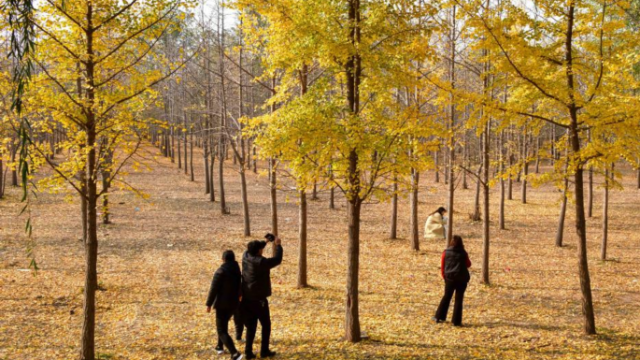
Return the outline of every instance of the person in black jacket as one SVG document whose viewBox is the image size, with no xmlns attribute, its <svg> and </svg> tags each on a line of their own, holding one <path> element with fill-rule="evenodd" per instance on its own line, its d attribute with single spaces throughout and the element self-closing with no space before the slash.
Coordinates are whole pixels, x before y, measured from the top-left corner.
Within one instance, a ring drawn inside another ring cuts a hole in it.
<svg viewBox="0 0 640 360">
<path fill-rule="evenodd" d="M 266 239 L 273 239 L 274 247 L 274 256 L 270 258 L 264 258 L 263 252 L 267 242 L 255 240 L 248 243 L 247 250 L 243 255 L 242 266 L 243 270 L 242 275 L 243 280 L 242 285 L 243 296 L 241 307 L 247 329 L 245 348 L 245 355 L 247 359 L 252 359 L 256 357 L 252 349 L 257 327 L 258 320 L 262 328 L 261 350 L 260 354 L 262 358 L 275 356 L 275 352 L 270 350 L 269 346 L 271 327 L 269 304 L 267 298 L 272 294 L 270 275 L 270 270 L 275 267 L 281 264 L 283 256 L 283 251 L 280 239 L 272 235 L 268 234 Z"/>
<path fill-rule="evenodd" d="M 216 326 L 219 339 L 230 352 L 232 360 L 240 360 L 244 357 L 237 350 L 228 332 L 228 324 L 231 317 L 239 306 L 241 291 L 241 274 L 239 265 L 235 260 L 235 254 L 230 250 L 226 250 L 223 254 L 223 263 L 220 267 L 214 274 L 206 304 L 207 308 L 207 313 L 211 312 L 212 305 L 215 309 L 216 315 Z M 217 349 L 220 355 L 222 349 Z"/>
<path fill-rule="evenodd" d="M 454 235 L 449 247 L 443 253 L 441 259 L 441 275 L 445 282 L 445 290 L 444 295 L 437 309 L 434 319 L 438 323 L 446 320 L 448 310 L 452 298 L 455 292 L 455 302 L 452 320 L 453 326 L 461 326 L 462 320 L 463 304 L 464 294 L 470 279 L 470 274 L 468 269 L 471 265 L 468 254 L 464 248 L 463 240 L 459 235 Z"/>
</svg>

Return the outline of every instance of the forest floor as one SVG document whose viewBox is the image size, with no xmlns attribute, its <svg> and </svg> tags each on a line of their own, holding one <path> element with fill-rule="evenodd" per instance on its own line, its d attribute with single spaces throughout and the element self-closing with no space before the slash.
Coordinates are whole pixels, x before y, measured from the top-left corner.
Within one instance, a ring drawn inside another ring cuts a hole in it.
<svg viewBox="0 0 640 360">
<path fill-rule="evenodd" d="M 480 285 L 481 247 L 481 223 L 469 221 L 475 190 L 457 190 L 454 232 L 463 236 L 472 261 L 472 279 L 465 298 L 464 327 L 456 328 L 449 323 L 435 324 L 431 320 L 444 288 L 438 269 L 443 242 L 420 242 L 420 252 L 411 251 L 408 239 L 409 217 L 408 198 L 400 199 L 399 240 L 388 240 L 389 203 L 367 204 L 363 210 L 360 274 L 360 320 L 367 339 L 357 344 L 343 342 L 344 294 L 346 275 L 347 224 L 344 198 L 339 198 L 336 210 L 328 210 L 328 191 L 320 191 L 319 200 L 309 202 L 309 289 L 296 290 L 298 212 L 294 190 L 279 191 L 280 234 L 284 245 L 284 264 L 272 271 L 274 290 L 270 300 L 273 324 L 272 347 L 281 359 L 640 359 L 640 191 L 634 188 L 635 178 L 627 168 L 624 179 L 625 190 L 611 193 L 609 261 L 599 261 L 602 190 L 596 187 L 594 217 L 588 220 L 589 259 L 596 314 L 598 336 L 584 336 L 577 268 L 576 239 L 573 223 L 573 206 L 569 204 L 564 248 L 554 247 L 560 195 L 551 185 L 529 190 L 527 205 L 520 203 L 520 184 L 514 184 L 514 200 L 507 201 L 507 230 L 499 231 L 495 214 L 492 219 L 491 286 Z M 96 338 L 99 359 L 214 359 L 215 333 L 214 317 L 205 313 L 205 299 L 222 251 L 229 248 L 240 255 L 249 239 L 243 237 L 238 173 L 230 161 L 226 167 L 226 192 L 231 215 L 220 215 L 219 203 L 211 203 L 205 195 L 201 165 L 197 167 L 195 183 L 165 157 L 150 161 L 153 171 L 133 172 L 128 177 L 133 186 L 151 196 L 147 200 L 124 191 L 111 195 L 114 224 L 99 227 L 99 283 Z M 18 218 L 20 191 L 14 187 L 0 203 L 0 359 L 77 359 L 82 321 L 84 257 L 78 203 L 64 202 L 64 194 L 39 194 L 32 211 L 36 258 L 40 269 L 35 277 L 28 269 L 23 218 Z M 248 174 L 252 233 L 259 239 L 270 229 L 269 195 L 266 176 Z M 421 224 L 432 210 L 446 203 L 446 188 L 429 172 L 421 177 L 420 214 Z M 494 188 L 491 211 L 497 215 L 498 193 Z M 157 151 L 149 147 L 147 157 L 153 158 Z"/>
</svg>

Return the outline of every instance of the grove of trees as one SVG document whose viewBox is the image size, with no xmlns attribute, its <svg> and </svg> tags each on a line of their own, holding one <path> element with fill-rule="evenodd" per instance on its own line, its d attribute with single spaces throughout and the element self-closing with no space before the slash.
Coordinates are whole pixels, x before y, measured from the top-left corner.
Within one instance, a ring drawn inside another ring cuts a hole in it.
<svg viewBox="0 0 640 360">
<path fill-rule="evenodd" d="M 420 250 L 418 207 L 420 183 L 445 182 L 448 190 L 449 240 L 462 214 L 456 210 L 456 190 L 471 188 L 475 191 L 474 221 L 481 221 L 483 248 L 481 270 L 482 284 L 491 285 L 491 236 L 510 226 L 504 203 L 514 198 L 514 182 L 521 184 L 520 202 L 527 203 L 527 192 L 546 182 L 558 186 L 558 226 L 555 246 L 562 247 L 566 212 L 572 207 L 577 238 L 576 281 L 579 285 L 585 334 L 597 333 L 587 251 L 586 219 L 593 215 L 594 178 L 604 178 L 604 193 L 601 259 L 608 257 L 608 189 L 621 186 L 618 163 L 636 168 L 640 190 L 640 36 L 640 3 L 603 0 L 536 1 L 482 0 L 405 1 L 333 0 L 243 0 L 200 3 L 182 0 L 48 0 L 38 3 L 27 18 L 17 22 L 16 17 L 32 0 L 12 0 L 1 7 L 0 46 L 9 56 L 0 60 L 0 200 L 7 185 L 72 193 L 78 203 L 78 221 L 83 223 L 86 269 L 81 359 L 95 360 L 95 327 L 99 221 L 107 224 L 118 215 L 111 212 L 108 195 L 111 190 L 138 191 L 127 183 L 127 171 L 147 165 L 138 154 L 142 147 L 155 146 L 193 181 L 196 167 L 203 167 L 203 194 L 220 214 L 242 213 L 244 236 L 252 236 L 251 203 L 247 189 L 246 172 L 264 172 L 269 178 L 272 233 L 278 234 L 277 193 L 293 182 L 299 210 L 298 288 L 308 287 L 308 205 L 322 189 L 330 194 L 329 208 L 336 208 L 334 194 L 340 191 L 346 200 L 348 250 L 344 299 L 344 339 L 355 343 L 362 339 L 359 303 L 360 236 L 361 216 L 371 201 L 389 201 L 389 238 L 397 238 L 398 201 L 408 194 L 411 207 L 408 251 Z M 225 198 L 224 164 L 233 162 L 241 183 L 242 208 L 231 208 Z M 20 177 L 20 163 L 29 164 L 29 177 Z M 499 214 L 490 213 L 490 201 L 499 202 Z M 35 40 L 23 41 L 26 28 L 35 34 Z M 28 63 L 33 69 L 24 76 L 15 76 Z M 257 159 L 267 160 L 268 168 L 260 170 Z M 20 58 L 21 47 L 34 47 Z M 22 110 L 13 105 L 20 94 Z"/>
</svg>

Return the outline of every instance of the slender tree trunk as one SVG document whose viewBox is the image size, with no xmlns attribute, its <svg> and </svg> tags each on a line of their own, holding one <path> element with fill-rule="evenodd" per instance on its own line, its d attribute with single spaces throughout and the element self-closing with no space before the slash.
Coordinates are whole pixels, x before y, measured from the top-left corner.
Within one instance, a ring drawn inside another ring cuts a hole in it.
<svg viewBox="0 0 640 360">
<path fill-rule="evenodd" d="M 102 171 L 101 172 L 102 177 L 103 197 L 102 221 L 105 226 L 111 223 L 110 219 L 109 196 L 109 192 L 111 185 L 111 178 L 112 174 L 110 169 L 113 164 L 113 150 L 108 149 L 106 152 Z"/>
<path fill-rule="evenodd" d="M 208 141 L 204 140 L 203 143 L 203 162 L 205 181 L 205 194 L 210 194 L 211 185 L 212 179 L 210 177 L 209 159 L 210 153 L 209 155 Z M 205 124 L 205 127 L 208 127 L 208 124 Z"/>
<path fill-rule="evenodd" d="M 177 152 L 178 168 L 181 169 L 182 169 L 182 164 L 181 145 L 181 137 L 182 136 L 178 135 L 176 140 L 177 142 Z"/>
<path fill-rule="evenodd" d="M 243 216 L 244 232 L 244 236 L 247 237 L 251 236 L 250 215 L 247 190 L 246 174 L 244 168 L 244 161 L 238 161 L 240 169 L 241 189 L 242 204 Z"/>
<path fill-rule="evenodd" d="M 397 184 L 398 179 L 396 174 L 394 174 L 393 185 L 393 192 L 391 204 L 391 209 L 390 228 L 389 239 L 397 239 L 397 225 L 398 203 L 398 182 Z"/>
<path fill-rule="evenodd" d="M 434 175 L 435 176 L 434 181 L 437 183 L 441 182 L 440 181 L 440 173 L 439 175 L 440 167 L 439 160 L 440 156 L 440 152 L 441 151 L 438 150 L 434 151 L 435 172 Z"/>
<path fill-rule="evenodd" d="M 566 213 L 567 203 L 568 202 L 569 176 L 568 172 L 569 166 L 568 160 L 566 161 L 564 172 L 565 170 L 564 177 L 563 190 L 561 206 L 557 232 L 556 235 L 556 239 L 555 243 L 557 247 L 562 247 L 563 243 Z M 568 159 L 568 150 L 565 153 L 565 158 Z"/>
<path fill-rule="evenodd" d="M 558 227 L 556 235 L 556 239 L 555 243 L 557 247 L 563 247 L 563 239 L 565 219 L 566 215 L 568 183 L 568 179 L 565 179 L 564 186 L 563 195 L 560 212 Z"/>
<path fill-rule="evenodd" d="M 482 185 L 483 189 L 483 244 L 482 250 L 483 254 L 482 272 L 482 283 L 486 285 L 490 284 L 489 273 L 490 236 L 490 189 L 489 185 L 490 159 L 489 155 L 491 122 L 490 119 L 487 123 L 483 136 L 483 169 L 482 173 L 483 183 Z"/>
<path fill-rule="evenodd" d="M 251 235 L 250 216 L 247 188 L 246 173 L 246 166 L 248 154 L 245 151 L 245 141 L 242 132 L 244 127 L 240 122 L 237 137 L 239 140 L 239 153 L 234 145 L 234 150 L 239 166 L 241 185 L 241 192 L 243 216 L 244 236 L 247 237 Z M 242 29 L 242 20 L 241 18 L 239 28 L 241 45 L 239 49 L 239 76 L 238 97 L 239 95 L 238 114 L 240 120 L 244 115 L 244 80 L 242 71 L 243 65 L 243 53 L 242 42 L 243 38 Z"/>
<path fill-rule="evenodd" d="M 194 140 L 193 127 L 191 127 L 190 132 L 190 157 L 189 161 L 190 173 L 190 179 L 192 182 L 195 181 L 194 166 Z"/>
<path fill-rule="evenodd" d="M 541 159 L 540 154 L 540 148 L 541 142 L 540 135 L 539 133 L 537 137 L 536 135 L 536 147 L 535 151 L 536 153 L 535 172 L 537 174 L 539 174 L 540 163 Z"/>
<path fill-rule="evenodd" d="M 610 175 L 608 164 L 605 173 L 604 178 L 603 201 L 603 210 L 602 231 L 602 235 L 601 250 L 600 259 L 604 261 L 607 259 L 607 253 L 608 231 L 608 219 L 609 197 Z M 613 164 L 612 166 L 612 172 L 613 170 Z"/>
<path fill-rule="evenodd" d="M 213 140 L 211 136 L 210 135 L 208 139 L 209 145 L 210 150 L 211 148 L 210 155 L 210 164 L 209 173 L 208 175 L 210 180 L 210 184 L 209 201 L 211 202 L 215 202 L 215 183 L 214 179 L 215 179 L 214 173 L 215 165 L 216 153 L 214 149 L 214 144 Z"/>
<path fill-rule="evenodd" d="M 1 200 L 4 196 L 4 192 L 5 186 L 4 188 L 5 182 L 4 169 L 3 164 L 2 155 L 0 152 L 0 198 Z"/>
<path fill-rule="evenodd" d="M 410 205 L 410 210 L 411 214 L 410 221 L 411 237 L 412 250 L 417 251 L 420 249 L 419 242 L 420 239 L 419 234 L 418 207 L 419 173 L 415 168 L 411 168 L 411 182 Z"/>
<path fill-rule="evenodd" d="M 527 203 L 527 178 L 529 170 L 528 151 L 528 141 L 527 128 L 525 124 L 523 139 L 523 167 L 522 172 L 523 176 L 522 176 L 521 199 L 522 203 L 525 204 Z"/>
<path fill-rule="evenodd" d="M 593 213 L 593 171 L 592 167 L 589 167 L 588 174 L 588 194 L 587 211 L 587 215 L 590 219 L 592 217 Z M 588 132 L 588 141 L 591 141 L 591 137 L 590 130 Z"/>
<path fill-rule="evenodd" d="M 499 230 L 506 230 L 505 223 L 505 181 L 503 177 L 504 176 L 500 176 L 500 193 L 499 216 Z M 499 150 L 500 158 L 499 162 L 500 166 L 500 172 L 503 174 L 505 170 L 504 147 L 504 130 L 502 130 L 500 134 L 500 143 Z"/>
<path fill-rule="evenodd" d="M 256 173 L 257 173 L 257 162 L 256 147 L 257 146 L 253 145 L 253 172 Z"/>
<path fill-rule="evenodd" d="M 349 187 L 347 192 L 348 208 L 348 265 L 346 291 L 345 339 L 350 342 L 359 342 L 361 338 L 361 333 L 359 317 L 359 266 L 360 244 L 360 215 L 362 200 L 360 196 L 361 185 L 360 180 L 360 167 L 357 149 L 353 148 L 349 150 L 347 176 Z M 349 0 L 348 18 L 350 30 L 351 44 L 355 52 L 350 55 L 345 65 L 345 70 L 347 93 L 347 100 L 349 107 L 351 121 L 358 121 L 360 110 L 360 94 L 359 89 L 362 72 L 361 60 L 358 48 L 361 39 L 360 20 L 361 15 L 360 0 Z"/>
<path fill-rule="evenodd" d="M 468 135 L 466 131 L 465 132 L 464 138 L 464 142 L 465 146 L 463 148 L 463 161 L 464 165 L 468 170 L 470 164 L 468 150 Z M 463 189 L 465 190 L 469 188 L 467 180 L 467 171 L 463 171 L 462 173 L 463 177 Z"/>
<path fill-rule="evenodd" d="M 85 108 L 87 121 L 85 129 L 88 149 L 86 165 L 87 174 L 86 178 L 87 228 L 87 237 L 85 243 L 85 255 L 86 259 L 82 333 L 81 348 L 81 360 L 95 360 L 95 326 L 96 304 L 95 293 L 98 287 L 97 272 L 98 241 L 97 234 L 97 204 L 98 196 L 97 192 L 96 145 L 96 119 L 93 107 L 95 103 L 95 87 L 94 79 L 95 69 L 93 45 L 93 27 L 92 23 L 93 5 L 88 2 L 87 9 L 87 28 L 91 30 L 86 31 L 86 46 L 88 58 L 84 64 L 86 73 L 87 85 L 87 107 Z"/>
<path fill-rule="evenodd" d="M 303 288 L 308 287 L 307 274 L 307 205 L 306 192 L 300 189 L 299 194 L 300 198 L 299 209 L 299 248 L 298 271 L 297 288 Z"/>
<path fill-rule="evenodd" d="M 448 183 L 448 202 L 447 211 L 449 215 L 448 221 L 446 245 L 450 244 L 453 238 L 455 211 L 454 206 L 455 176 L 454 172 L 455 164 L 455 155 L 456 157 L 455 147 L 456 143 L 455 138 L 452 134 L 449 140 L 448 173 L 447 177 Z M 452 8 L 451 20 L 450 47 L 449 76 L 452 90 L 456 88 L 456 75 L 455 71 L 456 51 L 456 46 L 455 42 L 456 36 L 456 5 L 454 4 Z M 456 110 L 454 91 L 450 92 L 449 117 L 448 129 L 453 132 L 455 128 Z"/>
<path fill-rule="evenodd" d="M 345 329 L 346 329 L 346 340 L 352 342 L 359 342 L 361 339 L 361 332 L 359 318 L 359 281 L 360 225 L 360 200 L 348 201 L 348 222 L 349 226 L 348 237 L 348 261 L 347 284 Z"/>
<path fill-rule="evenodd" d="M 12 136 L 11 151 L 10 149 L 11 163 L 16 165 L 17 147 L 16 142 L 17 140 L 15 136 Z M 12 176 L 11 179 L 12 177 L 11 185 L 15 187 L 19 186 L 18 179 L 17 166 L 13 166 L 13 168 L 11 172 Z"/>
<path fill-rule="evenodd" d="M 584 327 L 585 333 L 589 335 L 596 334 L 595 318 L 593 305 L 589 271 L 588 266 L 587 247 L 586 224 L 584 202 L 583 164 L 578 164 L 575 171 L 574 176 L 575 205 L 576 213 L 576 230 L 578 237 L 578 253 L 580 281 L 582 297 L 582 308 L 585 322 Z M 575 155 L 579 154 L 581 149 L 580 140 L 580 132 L 578 118 L 578 109 L 574 95 L 575 87 L 574 83 L 573 56 L 573 38 L 575 11 L 575 3 L 569 1 L 567 16 L 568 23 L 566 32 L 565 53 L 565 65 L 568 91 L 570 100 L 569 105 L 569 115 L 570 119 L 569 130 L 572 154 Z"/>
<path fill-rule="evenodd" d="M 170 128 L 170 136 L 171 150 L 170 148 L 171 163 L 175 163 L 175 143 L 174 128 L 173 123 Z"/>
<path fill-rule="evenodd" d="M 475 221 L 480 221 L 481 219 L 480 201 L 481 185 L 481 180 L 480 180 L 482 175 L 483 163 L 481 163 L 481 164 L 476 175 L 476 187 L 474 199 L 474 211 L 472 215 L 472 220 Z"/>
<path fill-rule="evenodd" d="M 224 215 L 229 213 L 226 203 L 226 197 L 224 183 L 224 161 L 227 155 L 225 140 L 223 133 L 227 126 L 226 119 L 227 114 L 225 81 L 224 50 L 225 43 L 224 10 L 223 6 L 219 11 L 218 34 L 219 32 L 219 56 L 220 90 L 220 106 L 221 116 L 220 133 L 218 141 L 218 151 L 219 157 L 218 168 L 219 188 L 220 212 Z"/>
<path fill-rule="evenodd" d="M 270 196 L 271 218 L 271 231 L 274 235 L 278 235 L 278 214 L 277 203 L 276 170 L 276 160 L 273 158 L 269 158 L 269 180 Z"/>
<path fill-rule="evenodd" d="M 588 192 L 587 211 L 587 215 L 590 219 L 591 218 L 593 214 L 593 199 L 594 195 L 593 190 L 593 169 L 589 167 L 588 174 L 588 187 L 587 185 Z"/>
</svg>

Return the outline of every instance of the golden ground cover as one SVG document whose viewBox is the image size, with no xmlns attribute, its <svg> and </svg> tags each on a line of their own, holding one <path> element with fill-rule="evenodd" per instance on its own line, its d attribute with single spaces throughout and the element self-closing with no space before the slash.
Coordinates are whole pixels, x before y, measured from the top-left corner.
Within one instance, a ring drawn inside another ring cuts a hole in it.
<svg viewBox="0 0 640 360">
<path fill-rule="evenodd" d="M 444 288 L 438 272 L 443 243 L 421 242 L 421 252 L 411 252 L 408 241 L 408 199 L 401 200 L 398 240 L 387 240 L 390 204 L 383 203 L 366 205 L 363 210 L 360 286 L 361 324 L 369 339 L 357 344 L 343 343 L 343 296 L 346 277 L 346 215 L 342 198 L 337 202 L 338 210 L 328 210 L 327 192 L 320 192 L 320 200 L 309 203 L 309 289 L 295 290 L 297 265 L 297 210 L 294 191 L 280 191 L 280 224 L 285 254 L 283 265 L 273 271 L 274 296 L 270 299 L 273 323 L 272 346 L 282 359 L 640 359 L 640 191 L 634 189 L 633 175 L 627 171 L 624 191 L 614 191 L 611 197 L 609 262 L 598 261 L 601 217 L 601 190 L 597 190 L 594 215 L 588 222 L 589 255 L 599 336 L 583 337 L 574 230 L 570 205 L 564 249 L 554 247 L 559 193 L 550 186 L 530 190 L 526 206 L 518 202 L 520 185 L 514 185 L 514 200 L 507 202 L 507 231 L 497 231 L 497 222 L 492 220 L 491 271 L 492 287 L 480 286 L 481 224 L 468 221 L 475 190 L 458 190 L 455 232 L 463 236 L 473 263 L 462 328 L 430 321 Z M 222 251 L 231 247 L 239 257 L 247 240 L 242 235 L 239 177 L 229 162 L 226 189 L 232 215 L 220 216 L 217 205 L 207 201 L 199 173 L 194 184 L 166 159 L 158 159 L 152 172 L 132 173 L 129 182 L 152 197 L 147 201 L 125 192 L 112 195 L 114 225 L 100 226 L 99 275 L 97 345 L 101 359 L 212 359 L 216 336 L 213 316 L 205 313 L 205 301 L 212 274 Z M 37 260 L 41 269 L 35 278 L 28 270 L 23 235 L 24 219 L 17 219 L 19 190 L 10 188 L 7 198 L 0 201 L 0 359 L 71 359 L 76 357 L 81 326 L 84 251 L 80 238 L 79 205 L 63 202 L 63 195 L 40 194 L 33 210 Z M 248 175 L 253 234 L 260 239 L 269 228 L 269 203 L 266 177 Z M 446 202 L 445 185 L 434 183 L 432 172 L 421 178 L 420 218 L 423 223 L 428 213 Z M 497 191 L 492 195 L 492 214 L 497 214 Z"/>
</svg>

